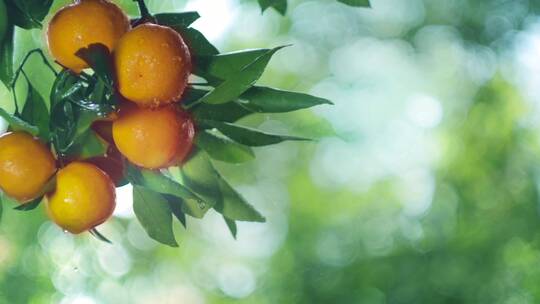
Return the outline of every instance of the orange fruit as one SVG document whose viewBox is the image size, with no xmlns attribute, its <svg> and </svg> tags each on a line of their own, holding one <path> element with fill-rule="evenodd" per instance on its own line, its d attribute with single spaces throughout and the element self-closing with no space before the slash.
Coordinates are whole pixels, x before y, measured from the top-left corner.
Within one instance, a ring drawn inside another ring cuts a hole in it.
<svg viewBox="0 0 540 304">
<path fill-rule="evenodd" d="M 52 176 L 56 169 L 55 159 L 49 149 L 37 139 L 26 133 L 23 132 L 5 133 L 0 138 L 0 188 L 9 196 L 22 203 L 35 199 L 40 193 L 47 182 Z"/>
<path fill-rule="evenodd" d="M 130 23 L 128 18 L 124 12 L 116 5 L 106 0 L 80 0 L 59 10 L 54 16 L 48 25 L 47 40 L 50 52 L 57 62 L 77 73 L 89 66 L 80 58 L 75 55 L 79 49 L 87 47 L 91 44 L 99 43 L 104 45 L 112 52 L 119 39 L 130 29 Z"/>
<path fill-rule="evenodd" d="M 125 98 L 143 107 L 155 107 L 179 101 L 186 87 L 191 70 L 191 57 L 187 46 L 180 35 L 175 31 L 168 27 L 147 23 L 134 28 L 120 39 L 114 54 L 119 91 Z"/>
<path fill-rule="evenodd" d="M 59 170 L 57 177 L 56 190 L 47 195 L 46 207 L 47 213 L 54 222 L 63 229 L 72 233 L 77 234 L 91 229 L 105 222 L 112 214 L 116 205 L 115 200 L 115 189 L 113 183 L 107 174 L 93 164 L 81 162 L 74 162 Z"/>
<path fill-rule="evenodd" d="M 178 160 L 178 156 L 183 158 L 188 153 L 193 141 L 194 133 L 194 129 L 192 121 L 188 117 L 173 106 L 167 106 L 155 109 L 145 108 L 140 108 L 134 105 L 125 105 L 120 110 L 118 119 L 113 122 L 113 135 L 114 141 L 119 151 L 130 161 L 138 166 L 151 169 L 163 168 Z"/>
</svg>

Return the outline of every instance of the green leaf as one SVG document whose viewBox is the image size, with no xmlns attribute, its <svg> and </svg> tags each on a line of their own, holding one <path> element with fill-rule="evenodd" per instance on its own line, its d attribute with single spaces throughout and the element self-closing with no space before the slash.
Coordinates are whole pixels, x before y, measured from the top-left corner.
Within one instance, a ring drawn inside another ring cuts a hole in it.
<svg viewBox="0 0 540 304">
<path fill-rule="evenodd" d="M 187 27 L 200 18 L 199 12 L 182 12 L 180 13 L 165 13 L 155 14 L 154 17 L 157 21 L 158 24 L 167 26 L 172 27 Z"/>
<path fill-rule="evenodd" d="M 47 14 L 54 0 L 5 0 L 7 6 L 9 17 L 11 22 L 20 27 L 25 29 L 40 28 L 42 27 L 41 23 Z"/>
<path fill-rule="evenodd" d="M 94 157 L 101 156 L 105 155 L 108 149 L 108 143 L 100 138 L 95 132 L 91 131 L 87 131 L 77 139 L 69 149 L 65 153 L 66 156 L 73 156 L 79 159 L 88 159 Z"/>
<path fill-rule="evenodd" d="M 260 78 L 271 58 L 275 53 L 284 46 L 272 49 L 266 52 L 262 55 L 258 57 L 239 72 L 227 79 L 213 90 L 198 101 L 210 104 L 222 104 L 234 100 L 247 90 Z"/>
<path fill-rule="evenodd" d="M 193 56 L 210 56 L 214 55 L 219 54 L 219 50 L 215 46 L 211 44 L 203 34 L 197 30 L 192 28 L 172 27 L 178 32 L 179 32 L 182 37 L 188 46 Z"/>
<path fill-rule="evenodd" d="M 181 104 L 187 109 L 191 108 L 190 107 L 195 105 L 197 101 L 209 92 L 209 90 L 206 90 L 194 88 L 190 86 L 191 87 L 187 87 L 181 98 Z"/>
<path fill-rule="evenodd" d="M 174 196 L 168 195 L 164 195 L 166 198 L 169 204 L 169 206 L 173 214 L 180 222 L 184 227 L 185 228 L 187 228 L 186 217 L 185 213 L 182 210 L 183 206 L 185 203 L 181 198 Z"/>
<path fill-rule="evenodd" d="M 182 198 L 184 203 L 182 207 L 183 212 L 197 218 L 202 218 L 213 205 L 212 203 L 206 201 L 186 187 L 159 172 L 145 169 L 141 169 L 126 163 L 127 175 L 128 180 L 134 185 L 141 186 L 153 191 Z"/>
<path fill-rule="evenodd" d="M 308 141 L 311 139 L 293 136 L 279 135 L 267 133 L 262 131 L 242 126 L 224 122 L 204 120 L 199 122 L 205 125 L 218 129 L 222 133 L 233 140 L 241 144 L 249 146 L 263 146 L 275 144 L 285 141 L 291 140 L 292 141 Z"/>
<path fill-rule="evenodd" d="M 195 70 L 192 72 L 209 80 L 225 80 L 233 77 L 258 58 L 272 50 L 268 49 L 252 49 L 250 50 L 245 50 L 234 52 L 221 54 L 213 56 L 198 56 L 194 58 L 195 66 L 194 64 Z"/>
<path fill-rule="evenodd" d="M 340 2 L 350 6 L 359 7 L 371 7 L 370 0 L 338 0 L 338 2 Z"/>
<path fill-rule="evenodd" d="M 182 178 L 185 185 L 187 187 L 202 197 L 213 206 L 220 203 L 222 199 L 221 193 L 218 182 L 219 176 L 212 164 L 206 153 L 202 151 L 196 151 L 188 161 L 184 163 L 181 169 Z"/>
<path fill-rule="evenodd" d="M 223 217 L 227 226 L 233 237 L 235 240 L 237 237 L 237 226 L 235 221 L 233 220 L 228 219 L 225 217 Z"/>
<path fill-rule="evenodd" d="M 243 163 L 254 159 L 255 155 L 251 148 L 237 143 L 223 136 L 204 130 L 199 132 L 195 141 L 198 147 L 206 151 L 211 158 L 230 163 Z"/>
<path fill-rule="evenodd" d="M 260 6 L 263 13 L 266 9 L 267 9 L 271 7 L 273 8 L 282 15 L 285 15 L 287 8 L 287 0 L 258 0 Z"/>
<path fill-rule="evenodd" d="M 323 104 L 333 104 L 329 100 L 313 96 L 306 94 L 280 90 L 267 87 L 252 87 L 241 96 L 240 99 L 241 105 L 255 112 L 266 113 L 278 113 L 294 111 L 311 107 Z"/>
<path fill-rule="evenodd" d="M 21 119 L 29 123 L 29 124 L 37 126 L 39 132 L 38 135 L 44 142 L 48 142 L 50 140 L 49 135 L 49 129 L 50 117 L 48 109 L 46 103 L 44 99 L 31 84 L 32 83 L 28 82 L 28 91 L 27 98 L 21 115 Z"/>
<path fill-rule="evenodd" d="M 100 79 L 105 82 L 105 83 L 110 90 L 114 90 L 114 75 L 112 61 L 112 57 L 110 51 L 105 45 L 97 43 L 99 44 L 90 44 L 87 48 L 83 48 L 77 51 L 76 55 L 85 61 L 94 71 L 98 77 Z"/>
<path fill-rule="evenodd" d="M 102 234 L 95 228 L 94 228 L 90 230 L 89 229 L 89 233 L 97 239 L 103 242 L 110 244 L 112 244 L 112 242 L 106 237 Z"/>
<path fill-rule="evenodd" d="M 39 128 L 28 123 L 14 115 L 7 112 L 4 109 L 0 108 L 0 117 L 1 117 L 6 120 L 11 128 L 15 131 L 24 131 L 36 137 L 39 133 Z"/>
<path fill-rule="evenodd" d="M 196 120 L 211 120 L 227 122 L 234 122 L 248 115 L 253 114 L 253 112 L 240 105 L 236 101 L 226 103 L 213 105 L 204 103 L 200 104 L 193 108 L 192 112 L 193 116 Z"/>
<path fill-rule="evenodd" d="M 0 198 L 0 223 L 2 219 L 3 209 L 3 201 L 1 195 Z"/>
<path fill-rule="evenodd" d="M 133 186 L 133 210 L 138 220 L 151 238 L 159 242 L 172 247 L 178 247 L 172 228 L 172 214 L 167 201 L 164 196 L 158 193 L 139 186 Z"/>
<path fill-rule="evenodd" d="M 265 218 L 251 205 L 235 190 L 221 177 L 219 180 L 219 185 L 222 195 L 223 199 L 221 203 L 214 206 L 214 209 L 225 216 L 228 219 L 241 221 L 260 222 L 265 222 Z"/>
<path fill-rule="evenodd" d="M 43 197 L 39 197 L 39 198 L 33 200 L 33 201 L 20 205 L 19 206 L 14 208 L 14 210 L 21 211 L 30 211 L 35 209 L 39 206 L 43 199 Z"/>
<path fill-rule="evenodd" d="M 2 43 L 5 34 L 9 25 L 9 22 L 8 17 L 7 8 L 3 0 L 0 0 L 0 44 Z"/>
<path fill-rule="evenodd" d="M 0 43 L 0 79 L 6 87 L 10 88 L 14 76 L 13 65 L 13 55 L 14 45 L 13 41 L 14 35 L 14 26 L 9 24 L 7 30 L 3 40 Z"/>
</svg>

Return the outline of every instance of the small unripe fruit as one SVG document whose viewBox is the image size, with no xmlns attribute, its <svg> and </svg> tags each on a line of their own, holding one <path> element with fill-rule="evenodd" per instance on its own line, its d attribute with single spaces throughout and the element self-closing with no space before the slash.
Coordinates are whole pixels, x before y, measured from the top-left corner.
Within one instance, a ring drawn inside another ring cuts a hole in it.
<svg viewBox="0 0 540 304">
<path fill-rule="evenodd" d="M 192 120 L 184 113 L 172 106 L 167 106 L 155 109 L 141 108 L 134 105 L 124 105 L 119 112 L 119 118 L 113 122 L 113 136 L 115 144 L 121 153 L 130 161 L 138 166 L 151 169 L 164 168 L 176 162 L 180 162 L 187 154 L 191 148 L 195 132 Z"/>
<path fill-rule="evenodd" d="M 119 7 L 112 3 L 106 0 L 80 0 L 73 4 L 66 6 L 57 12 L 50 22 L 48 27 L 47 38 L 49 48 L 52 55 L 60 64 L 72 70 L 77 73 L 89 66 L 80 58 L 75 55 L 79 49 L 87 47 L 92 44 L 100 43 L 104 45 L 112 52 L 120 37 L 126 33 L 130 28 L 129 19 Z"/>
<path fill-rule="evenodd" d="M 107 174 L 93 164 L 81 162 L 73 162 L 68 165 L 57 173 L 57 179 L 55 191 L 47 195 L 46 208 L 49 217 L 61 228 L 74 234 L 78 234 L 91 229 L 105 222 L 112 214 L 116 205 L 115 200 L 115 189 L 113 183 Z"/>
<path fill-rule="evenodd" d="M 12 133 L 7 133 L 0 137 L 0 188 L 9 196 L 15 199 L 21 203 L 24 203 L 36 198 L 40 193 L 47 182 L 55 172 L 56 168 L 55 160 L 49 149 L 37 139 L 26 133 L 22 132 L 16 132 Z"/>
<path fill-rule="evenodd" d="M 125 98 L 143 107 L 155 107 L 179 101 L 186 87 L 191 70 L 191 57 L 187 46 L 180 35 L 171 28 L 153 24 L 143 24 L 124 35 L 119 42 L 115 51 L 115 63 L 118 81 L 118 89 Z"/>
</svg>

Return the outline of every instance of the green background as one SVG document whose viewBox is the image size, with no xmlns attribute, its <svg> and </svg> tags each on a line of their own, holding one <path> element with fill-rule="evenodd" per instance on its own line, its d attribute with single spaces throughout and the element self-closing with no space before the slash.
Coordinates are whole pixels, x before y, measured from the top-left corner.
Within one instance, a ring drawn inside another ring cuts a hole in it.
<svg viewBox="0 0 540 304">
<path fill-rule="evenodd" d="M 188 231 L 176 225 L 180 247 L 175 250 L 149 240 L 131 212 L 129 191 L 120 190 L 118 215 L 99 229 L 115 243 L 111 246 L 86 235 L 72 237 L 46 221 L 42 207 L 28 213 L 16 212 L 6 205 L 0 226 L 0 303 L 187 303 L 536 303 L 540 302 L 539 129 L 540 79 L 540 22 L 536 1 L 464 0 L 372 0 L 372 9 L 357 9 L 332 1 L 292 1 L 285 18 L 270 9 L 262 15 L 255 1 L 199 0 L 187 2 L 187 9 L 198 9 L 203 17 L 195 25 L 223 51 L 294 44 L 276 54 L 260 83 L 280 88 L 310 93 L 332 100 L 336 106 L 321 106 L 312 111 L 249 117 L 242 123 L 270 131 L 320 138 L 316 143 L 287 143 L 256 150 L 257 160 L 240 166 L 218 164 L 232 184 L 269 219 L 266 224 L 240 223 L 238 240 L 233 240 L 219 215 L 212 213 L 202 221 L 188 220 Z M 44 46 L 44 30 L 16 31 L 17 63 L 29 49 Z M 46 97 L 54 79 L 36 56 L 28 69 L 33 85 Z M 152 12 L 184 11 L 186 2 L 147 1 Z M 11 110 L 11 96 L 0 84 L 0 106 Z M 138 14 L 135 2 L 117 1 L 131 15 Z M 68 1 L 54 1 L 53 12 Z"/>
</svg>

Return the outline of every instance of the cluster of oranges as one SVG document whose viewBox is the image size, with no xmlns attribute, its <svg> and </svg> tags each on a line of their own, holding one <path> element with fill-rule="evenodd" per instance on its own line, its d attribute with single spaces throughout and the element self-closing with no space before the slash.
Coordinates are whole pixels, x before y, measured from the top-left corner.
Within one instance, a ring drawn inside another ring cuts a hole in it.
<svg viewBox="0 0 540 304">
<path fill-rule="evenodd" d="M 47 37 L 50 53 L 59 64 L 77 74 L 89 66 L 75 54 L 80 50 L 92 44 L 101 44 L 107 47 L 113 55 L 118 91 L 124 99 L 119 110 L 108 123 L 111 129 L 110 143 L 130 162 L 140 167 L 151 169 L 158 169 L 181 163 L 191 150 L 195 131 L 193 122 L 187 113 L 183 112 L 177 105 L 186 87 L 191 70 L 191 60 L 188 48 L 180 35 L 171 28 L 150 23 L 144 23 L 132 28 L 126 14 L 117 6 L 107 0 L 80 0 L 59 10 L 49 23 Z M 56 173 L 56 187 L 46 194 L 46 209 L 50 218 L 62 228 L 73 233 L 80 233 L 101 224 L 111 216 L 115 206 L 114 179 L 95 163 L 75 160 L 59 169 L 54 155 L 46 145 L 30 135 L 22 132 L 11 132 L 0 137 L 0 188 L 9 196 L 23 204 L 32 201 L 41 195 L 46 184 Z"/>
</svg>

